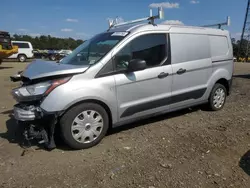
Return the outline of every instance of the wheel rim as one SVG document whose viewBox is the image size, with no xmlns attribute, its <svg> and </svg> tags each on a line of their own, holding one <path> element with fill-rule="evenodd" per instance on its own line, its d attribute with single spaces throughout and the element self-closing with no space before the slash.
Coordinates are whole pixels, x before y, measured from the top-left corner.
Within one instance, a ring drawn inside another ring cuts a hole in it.
<svg viewBox="0 0 250 188">
<path fill-rule="evenodd" d="M 103 129 L 103 119 L 101 115 L 97 112 L 93 110 L 86 110 L 88 111 L 84 111 L 77 115 L 73 121 L 71 128 L 71 132 L 73 137 L 77 142 L 84 143 L 90 143 L 97 139 L 100 135 Z"/>
<path fill-rule="evenodd" d="M 225 96 L 226 96 L 225 92 L 222 88 L 218 88 L 215 92 L 213 99 L 213 104 L 216 109 L 217 107 L 217 109 L 222 107 L 225 101 Z"/>
<path fill-rule="evenodd" d="M 25 59 L 25 57 L 24 56 L 20 56 L 20 60 L 22 63 Z"/>
</svg>

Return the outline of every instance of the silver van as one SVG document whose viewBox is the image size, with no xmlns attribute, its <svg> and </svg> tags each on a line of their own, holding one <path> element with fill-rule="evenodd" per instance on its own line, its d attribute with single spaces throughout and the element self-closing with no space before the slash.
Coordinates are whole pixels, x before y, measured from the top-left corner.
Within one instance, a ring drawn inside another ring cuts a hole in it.
<svg viewBox="0 0 250 188">
<path fill-rule="evenodd" d="M 54 137 L 55 127 L 59 126 L 62 137 L 68 146 L 74 149 L 83 149 L 91 147 L 99 143 L 110 128 L 130 123 L 137 120 L 205 103 L 214 111 L 221 110 L 231 90 L 234 63 L 232 46 L 229 32 L 221 29 L 171 25 L 165 25 L 147 23 L 112 27 L 108 30 L 95 36 L 78 47 L 70 54 L 58 63 L 48 62 L 37 60 L 30 64 L 26 68 L 15 81 L 22 80 L 22 85 L 12 90 L 12 94 L 18 103 L 14 107 L 14 115 L 19 124 L 25 127 L 24 133 L 27 139 L 37 138 L 49 148 L 55 148 Z"/>
</svg>

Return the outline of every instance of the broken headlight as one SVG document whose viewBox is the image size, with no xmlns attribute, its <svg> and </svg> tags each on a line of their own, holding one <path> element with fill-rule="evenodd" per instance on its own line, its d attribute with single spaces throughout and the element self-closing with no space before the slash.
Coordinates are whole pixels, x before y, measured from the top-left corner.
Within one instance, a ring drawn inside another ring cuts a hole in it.
<svg viewBox="0 0 250 188">
<path fill-rule="evenodd" d="M 49 80 L 48 82 L 44 82 L 32 85 L 31 85 L 24 87 L 28 92 L 29 95 L 41 95 L 45 93 L 48 89 L 50 86 L 51 88 L 51 83 Z"/>
<path fill-rule="evenodd" d="M 26 101 L 37 100 L 41 98 L 42 96 L 47 95 L 53 90 L 57 87 L 69 81 L 70 77 L 68 77 L 66 78 L 58 79 L 50 81 L 41 82 L 36 84 L 26 86 L 14 89 L 12 92 L 12 94 L 17 101 Z"/>
</svg>

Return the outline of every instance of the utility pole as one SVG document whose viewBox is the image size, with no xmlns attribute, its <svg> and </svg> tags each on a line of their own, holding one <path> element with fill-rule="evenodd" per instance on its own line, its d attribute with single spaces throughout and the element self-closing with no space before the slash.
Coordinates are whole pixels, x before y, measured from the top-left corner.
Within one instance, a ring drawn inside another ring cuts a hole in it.
<svg viewBox="0 0 250 188">
<path fill-rule="evenodd" d="M 239 61 L 241 49 L 242 50 L 244 49 L 243 46 L 243 40 L 246 40 L 247 42 L 247 47 L 245 52 L 244 53 L 246 58 L 248 58 L 249 51 L 249 47 L 250 33 L 250 0 L 248 0 L 246 11 L 244 23 L 241 36 L 240 45 L 238 49 L 237 60 Z M 247 59 L 246 60 L 247 62 Z"/>
</svg>

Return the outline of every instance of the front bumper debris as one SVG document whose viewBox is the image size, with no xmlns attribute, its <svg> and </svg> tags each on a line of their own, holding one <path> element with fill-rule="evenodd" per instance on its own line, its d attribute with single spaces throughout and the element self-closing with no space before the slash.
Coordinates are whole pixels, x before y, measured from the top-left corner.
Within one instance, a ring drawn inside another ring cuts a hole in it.
<svg viewBox="0 0 250 188">
<path fill-rule="evenodd" d="M 22 71 L 18 71 L 17 74 L 16 74 L 12 76 L 10 76 L 11 81 L 14 82 L 21 81 L 22 78 L 21 77 Z"/>
<path fill-rule="evenodd" d="M 16 120 L 21 121 L 33 121 L 33 120 L 42 118 L 43 114 L 41 109 L 38 107 L 33 106 L 35 105 L 28 105 L 30 106 L 18 104 L 14 106 L 14 116 Z"/>
<path fill-rule="evenodd" d="M 14 116 L 20 126 L 23 127 L 23 131 L 24 139 L 29 142 L 32 140 L 37 140 L 39 144 L 44 144 L 47 149 L 51 150 L 55 148 L 56 146 L 54 140 L 54 132 L 57 121 L 57 113 L 49 114 L 44 111 L 38 106 L 27 104 L 16 104 L 14 107 Z"/>
</svg>

